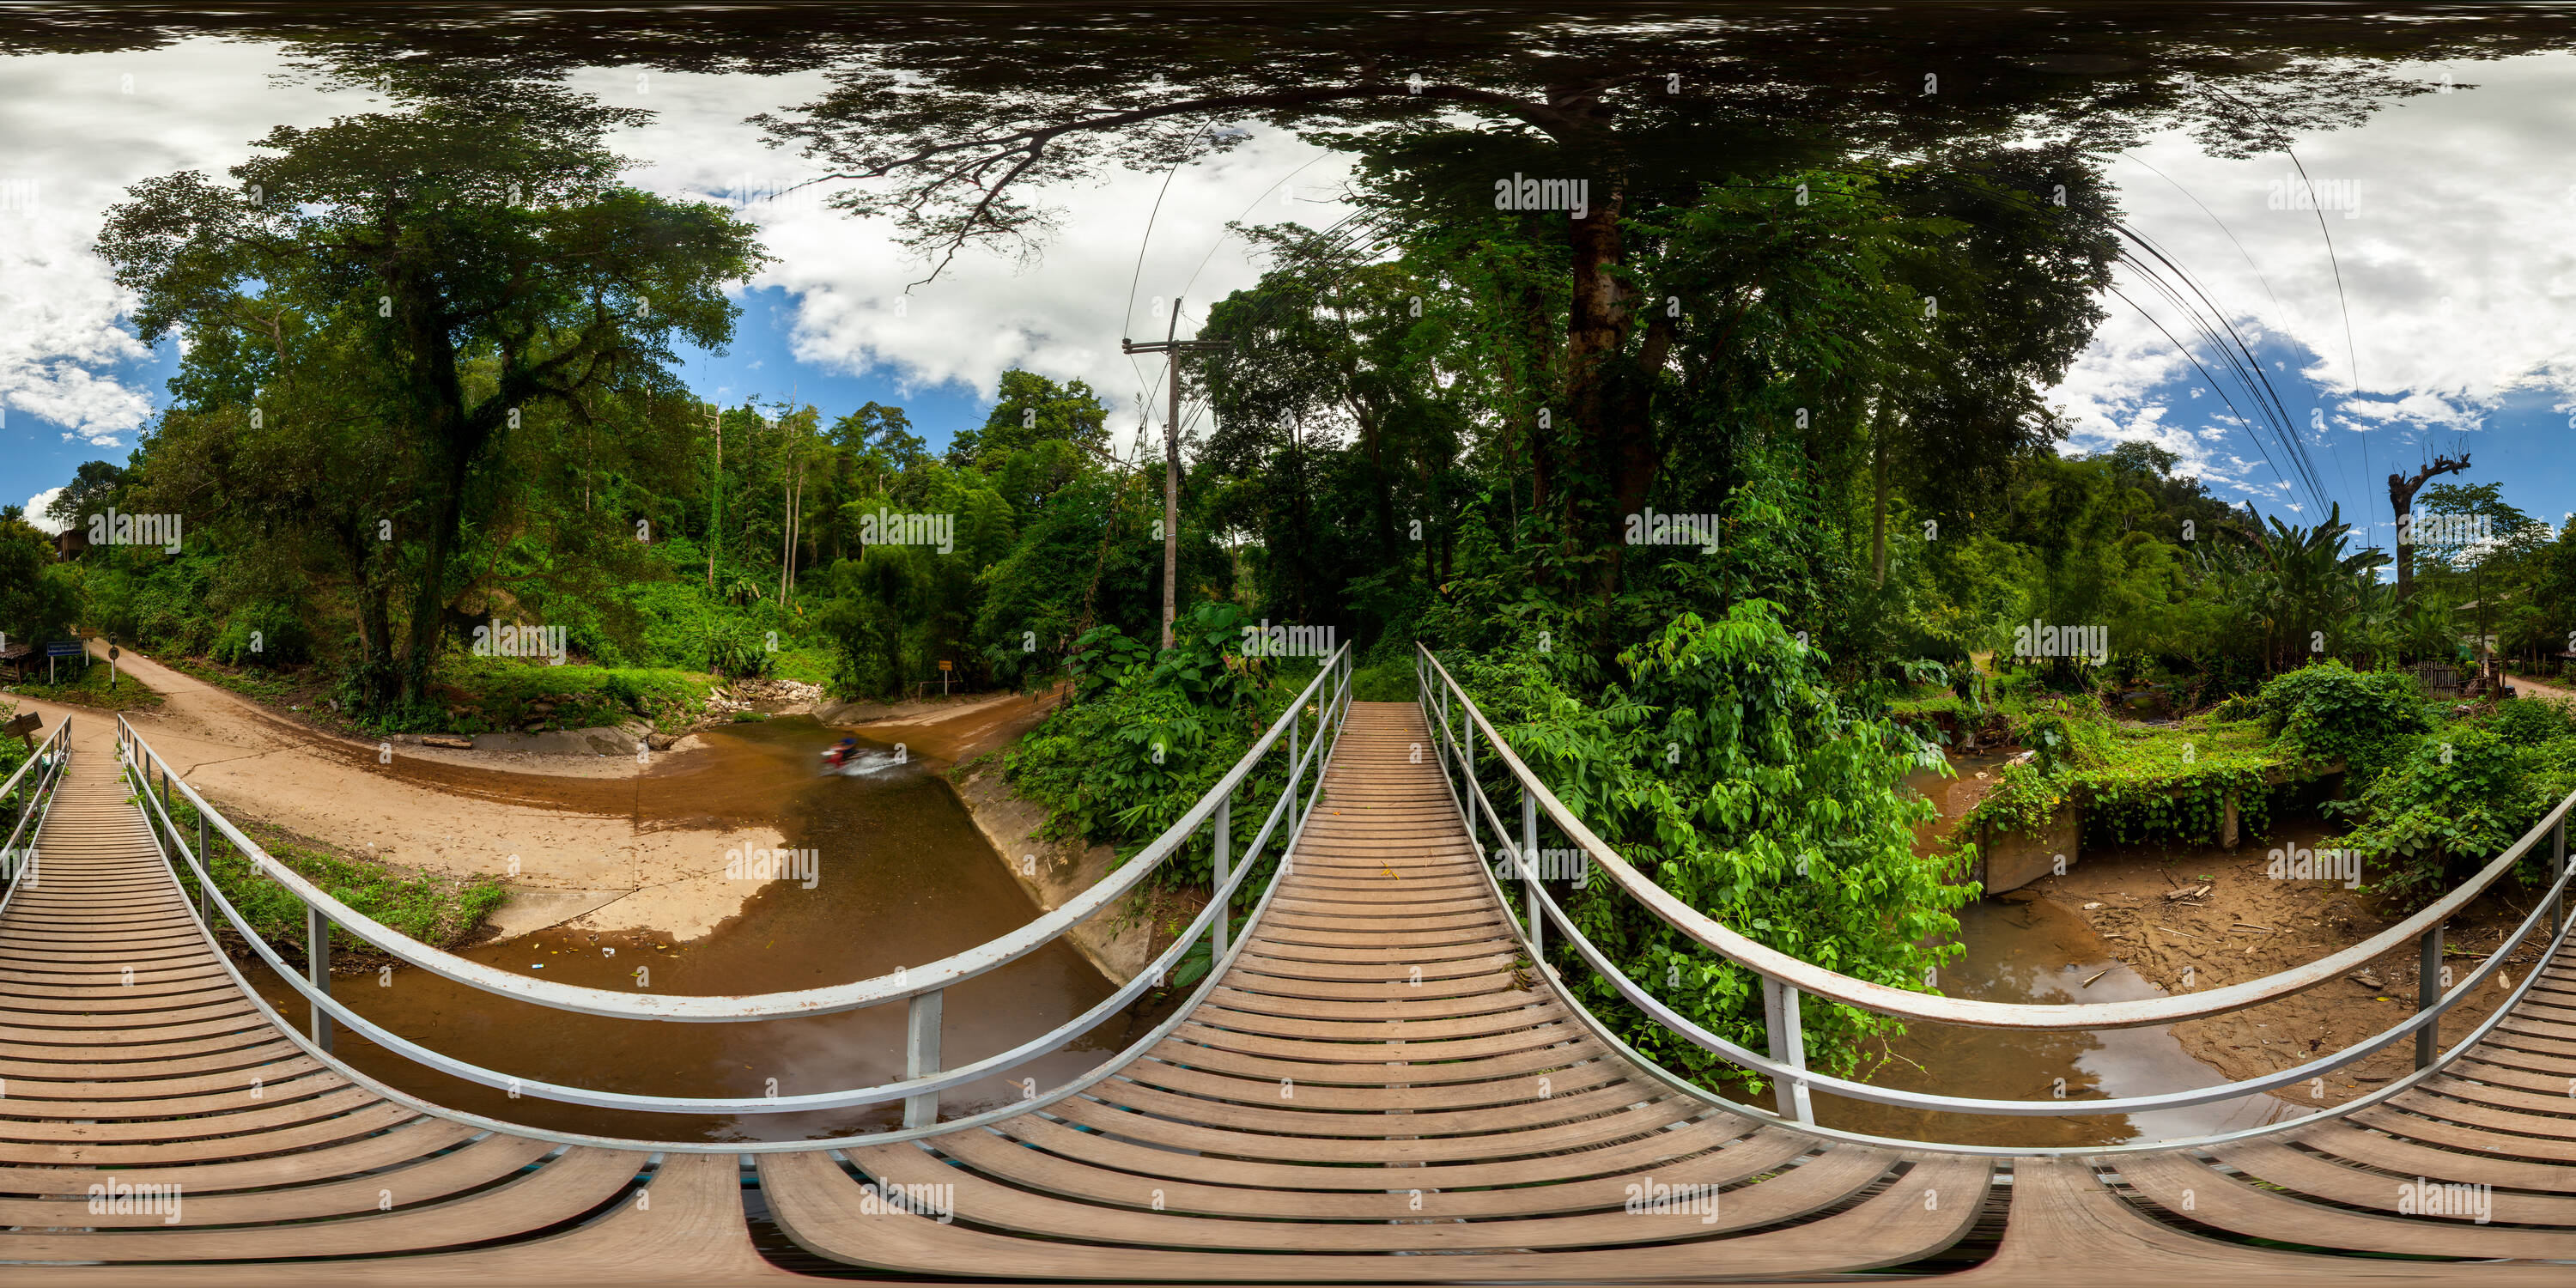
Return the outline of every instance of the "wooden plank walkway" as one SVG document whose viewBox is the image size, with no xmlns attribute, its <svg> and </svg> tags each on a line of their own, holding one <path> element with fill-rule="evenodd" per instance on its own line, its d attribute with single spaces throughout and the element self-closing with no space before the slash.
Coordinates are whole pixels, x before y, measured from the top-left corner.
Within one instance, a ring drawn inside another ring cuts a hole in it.
<svg viewBox="0 0 2576 1288">
<path fill-rule="evenodd" d="M 243 1267 L 239 1282 L 386 1283 L 493 1277 L 499 1282 L 726 1282 L 776 1276 L 750 1247 L 733 1156 L 668 1156 L 579 1148 L 478 1130 L 417 1112 L 356 1086 L 286 1041 L 247 999 L 192 920 L 115 765 L 112 726 L 90 720 L 38 841 L 37 881 L 11 898 L 0 933 L 0 1263 L 112 1263 L 99 1271 L 0 1270 L 0 1282 L 140 1282 L 134 1263 L 199 1263 L 293 1258 L 311 1265 Z M 237 1280 L 209 1265 L 152 1275 L 156 1281 L 207 1285 Z"/>
<path fill-rule="evenodd" d="M 777 1226 L 807 1250 L 864 1272 L 946 1281 L 1377 1283 L 1790 1281 L 1907 1265 L 1970 1284 L 2159 1283 L 2214 1271 L 2292 1283 L 2568 1283 L 2576 1253 L 2576 960 L 2565 955 L 2482 1048 L 2430 1085 L 2344 1120 L 2205 1153 L 2005 1160 L 1837 1143 L 1714 1108 L 1639 1073 L 1590 1036 L 1516 945 L 1443 787 L 1415 706 L 1356 703 L 1277 899 L 1207 1003 L 1149 1055 L 1083 1094 L 996 1124 L 894 1146 L 760 1155 L 760 1187 Z M 465 1127 L 380 1099 L 299 1053 L 249 1007 L 187 918 L 103 749 L 84 747 L 44 836 L 42 877 L 0 925 L 0 1261 L 126 1263 L 43 1275 L 76 1282 L 141 1262 L 266 1262 L 188 1267 L 185 1283 L 423 1282 L 465 1274 L 544 1282 L 750 1282 L 787 1278 L 750 1248 L 734 1160 L 573 1149 Z M 89 1214 L 86 1186 L 180 1184 L 181 1216 Z M 2488 1215 L 2399 1215 L 2400 1197 L 2413 1185 L 2487 1185 Z M 1639 1212 L 1632 1200 L 1657 1195 L 1717 1201 Z"/>
</svg>

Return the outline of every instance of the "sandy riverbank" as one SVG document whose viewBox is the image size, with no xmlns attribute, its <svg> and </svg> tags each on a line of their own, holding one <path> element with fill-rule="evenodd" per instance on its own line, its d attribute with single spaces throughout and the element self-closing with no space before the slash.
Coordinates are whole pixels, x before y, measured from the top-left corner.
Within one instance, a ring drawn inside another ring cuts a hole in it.
<svg viewBox="0 0 2576 1288">
<path fill-rule="evenodd" d="M 751 891 L 722 873 L 726 845 L 777 845 L 781 834 L 767 829 L 670 827 L 644 821 L 636 805 L 647 781 L 678 766 L 686 753 L 658 753 L 640 767 L 633 757 L 592 757 L 585 778 L 548 774 L 546 761 L 571 757 L 517 757 L 485 763 L 334 737 L 128 651 L 119 665 L 166 698 L 159 708 L 129 714 L 130 723 L 192 784 L 229 815 L 270 825 L 388 863 L 455 875 L 488 874 L 507 879 L 515 896 L 488 924 L 505 936 L 570 921 L 601 930 L 654 930 L 682 940 L 696 939 L 739 910 Z M 11 694 L 10 701 L 43 715 L 49 727 L 70 716 L 80 754 L 113 755 L 113 715 Z"/>
<path fill-rule="evenodd" d="M 2295 820 L 2231 853 L 2212 847 L 2117 846 L 2088 849 L 2064 876 L 2045 877 L 2002 898 L 2044 898 L 2085 922 L 2112 946 L 2115 956 L 2170 993 L 2199 992 L 2272 975 L 2331 955 L 2395 923 L 2358 892 L 2332 880 L 2274 879 L 2268 871 L 2273 850 L 2313 849 L 2332 838 L 2327 825 Z M 2172 1032 L 2190 1054 L 2233 1080 L 2267 1074 L 2350 1046 L 2404 1019 L 2416 1006 L 2418 948 L 2410 942 L 2353 971 L 2291 996 L 2233 1013 L 2175 1025 Z M 2462 972 L 2487 955 L 2531 903 L 2531 894 L 2509 883 L 2456 917 L 2446 932 L 2446 962 Z M 2323 1079 L 2323 1087 L 2280 1093 L 2299 1103 L 2335 1103 L 2378 1087 L 2412 1069 L 2412 1040 L 2397 1044 Z M 2448 1012 L 2441 1027 L 2446 1046 L 2483 1019 L 2532 968 L 2536 946 L 2518 949 L 2502 974 Z M 2207 886 L 2195 899 L 2166 897 Z"/>
</svg>

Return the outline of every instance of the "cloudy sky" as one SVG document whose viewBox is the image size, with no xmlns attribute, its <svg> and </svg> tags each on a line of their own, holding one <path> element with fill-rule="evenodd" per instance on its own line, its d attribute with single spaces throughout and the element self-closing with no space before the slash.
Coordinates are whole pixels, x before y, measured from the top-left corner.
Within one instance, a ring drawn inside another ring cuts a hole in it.
<svg viewBox="0 0 2576 1288">
<path fill-rule="evenodd" d="M 798 186 L 816 173 L 792 151 L 768 148 L 745 117 L 810 101 L 825 88 L 821 76 L 679 76 L 628 68 L 592 71 L 570 82 L 607 103 L 654 110 L 650 124 L 612 137 L 614 148 L 637 163 L 627 180 L 663 195 L 728 203 L 761 228 L 772 264 L 741 288 L 736 342 L 722 355 L 688 352 L 686 377 L 700 395 L 720 401 L 796 399 L 835 415 L 871 400 L 903 406 L 934 447 L 983 418 L 1000 373 L 1015 366 L 1089 384 L 1116 409 L 1121 446 L 1133 435 L 1138 395 L 1161 387 L 1161 364 L 1122 355 L 1120 337 L 1161 338 L 1172 297 L 1182 300 L 1181 334 L 1188 336 L 1210 302 L 1255 281 L 1260 269 L 1223 227 L 1229 221 L 1331 223 L 1347 211 L 1338 201 L 1347 160 L 1280 134 L 1257 138 L 1210 162 L 1171 174 L 1112 171 L 1101 183 L 1050 192 L 1065 231 L 1031 264 L 969 254 L 928 286 L 914 286 L 926 268 L 896 248 L 883 226 L 826 207 L 830 188 Z M 370 95 L 274 84 L 285 63 L 267 48 L 196 40 L 146 55 L 15 58 L 0 86 L 1 183 L 0 252 L 0 400 L 0 502 L 31 501 L 60 486 L 85 459 L 126 460 L 177 366 L 175 346 L 145 347 L 122 321 L 123 300 L 91 246 L 106 211 L 132 182 L 186 168 L 218 174 L 252 154 L 249 142 L 277 125 L 312 125 L 371 107 Z"/>
<path fill-rule="evenodd" d="M 2233 420 L 2224 394 L 2250 413 L 2240 385 L 2209 382 L 2165 334 L 2196 334 L 2139 282 L 2107 303 L 2112 317 L 2056 396 L 2077 426 L 2075 451 L 2146 437 L 2175 451 L 2220 494 L 2305 524 L 2339 501 L 2347 514 L 2385 515 L 2385 474 L 2464 447 L 2475 455 L 2474 481 L 2502 481 L 2508 499 L 2554 522 L 2576 503 L 2576 474 L 2566 462 L 2576 370 L 2566 346 L 2576 311 L 2576 175 L 2559 158 L 2576 129 L 2576 56 L 2416 70 L 2429 82 L 2449 71 L 2460 88 L 2387 107 L 2365 128 L 2301 140 L 2297 160 L 2332 210 L 2274 208 L 2295 172 L 2287 156 L 2214 161 L 2179 137 L 2155 141 L 2111 165 L 2127 221 L 2185 267 L 2257 355 L 2308 443 L 2322 490 L 2313 494 Z M 773 263 L 742 288 L 738 339 L 726 355 L 690 354 L 686 376 L 703 397 L 795 399 L 836 415 L 869 400 L 903 405 L 934 446 L 981 418 L 997 376 L 1012 365 L 1089 383 L 1114 406 L 1121 444 L 1134 434 L 1139 396 L 1159 386 L 1160 368 L 1121 355 L 1118 338 L 1162 334 L 1164 301 L 1181 296 L 1185 335 L 1209 302 L 1253 281 L 1258 269 L 1222 230 L 1226 221 L 1336 220 L 1345 159 L 1276 134 L 1174 175 L 1114 172 L 1096 185 L 1052 191 L 1064 228 L 1034 264 L 963 256 L 937 284 L 904 291 L 922 273 L 878 227 L 826 208 L 794 153 L 768 148 L 743 118 L 817 97 L 821 77 L 679 76 L 625 68 L 589 72 L 573 82 L 606 102 L 653 109 L 651 124 L 615 138 L 637 184 L 663 194 L 734 203 L 761 228 Z M 14 58 L 0 89 L 0 439 L 0 501 L 40 498 L 87 459 L 123 460 L 161 401 L 177 355 L 143 346 L 120 319 L 125 303 L 90 248 L 104 211 L 134 181 L 189 167 L 220 174 L 275 124 L 311 125 L 370 106 L 368 95 L 272 84 L 282 61 L 261 47 L 195 40 L 148 54 Z"/>
<path fill-rule="evenodd" d="M 2111 318 L 2058 394 L 2080 426 L 2074 446 L 2097 449 L 2121 438 L 2149 438 L 2177 452 L 2226 499 L 2250 499 L 2292 523 L 2312 522 L 2328 502 L 2375 516 L 2379 542 L 2388 540 L 2385 476 L 2440 454 L 2472 453 L 2471 481 L 2501 481 L 2506 499 L 2556 524 L 2576 501 L 2576 475 L 2567 461 L 2576 359 L 2569 346 L 2576 308 L 2576 172 L 2564 164 L 2565 140 L 2576 135 L 2576 57 L 2553 55 L 2498 63 L 2412 69 L 2432 83 L 2448 72 L 2455 87 L 2388 106 L 2362 129 L 2313 135 L 2283 154 L 2232 162 L 2205 157 L 2180 137 L 2137 150 L 2111 165 L 2127 221 L 2189 271 L 2253 349 L 2310 446 L 2324 496 L 2311 496 L 2285 466 L 2276 469 L 2232 421 L 2220 388 L 2250 415 L 2238 383 L 2205 380 L 2160 329 L 2190 338 L 2179 314 L 2131 278 L 2108 304 Z M 2291 209 L 2301 170 L 2327 209 Z"/>
</svg>

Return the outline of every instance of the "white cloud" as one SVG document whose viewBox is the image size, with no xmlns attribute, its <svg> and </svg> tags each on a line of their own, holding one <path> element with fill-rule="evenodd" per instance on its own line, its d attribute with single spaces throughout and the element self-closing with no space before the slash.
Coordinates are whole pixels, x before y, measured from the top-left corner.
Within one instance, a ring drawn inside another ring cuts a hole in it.
<svg viewBox="0 0 2576 1288">
<path fill-rule="evenodd" d="M 2480 87 L 2389 103 L 2362 128 L 2310 136 L 2298 142 L 2299 163 L 2321 192 L 2350 199 L 2351 213 L 2272 208 L 2296 173 L 2283 155 L 2233 161 L 2203 156 L 2181 135 L 2164 136 L 2110 167 L 2125 217 L 2189 271 L 2250 344 L 2292 343 L 2310 355 L 2303 370 L 2265 360 L 2317 388 L 2316 397 L 2276 374 L 2275 384 L 2308 441 L 2309 403 L 2321 403 L 2333 430 L 2316 461 L 2330 488 L 2376 494 L 2367 476 L 2390 455 L 2431 437 L 2473 432 L 2510 396 L 2538 391 L 2576 397 L 2576 364 L 2562 341 L 2576 320 L 2576 244 L 2565 236 L 2576 201 L 2562 163 L 2565 139 L 2576 132 L 2576 57 L 2556 53 L 2480 64 L 2455 78 Z M 2148 412 L 2180 398 L 2166 382 L 2201 379 L 2129 305 L 2111 299 L 2109 321 L 2059 390 L 2078 420 L 2077 446 L 2163 434 Z M 2153 305 L 2176 335 L 2191 336 L 2168 305 Z M 2235 437 L 2199 430 L 2207 451 Z M 2269 470 L 2254 462 L 2259 479 L 2223 475 L 2270 487 Z"/>
<path fill-rule="evenodd" d="M 267 76 L 282 66 L 277 50 L 217 40 L 187 40 L 159 50 L 105 56 L 39 55 L 12 57 L 0 86 L 0 134 L 10 145 L 0 169 L 0 238 L 0 309 L 10 320 L 0 331 L 0 412 L 49 420 L 94 447 L 125 447 L 154 409 L 151 393 L 128 386 L 117 369 L 148 358 L 148 351 L 119 321 L 131 303 L 92 248 L 106 212 L 136 180 L 192 167 L 215 176 L 251 154 L 250 142 L 278 123 L 310 124 L 356 105 L 357 97 L 268 87 Z"/>
<path fill-rule="evenodd" d="M 1161 338 L 1165 322 L 1152 305 L 1177 294 L 1184 298 L 1183 335 L 1205 318 L 1207 305 L 1256 280 L 1260 269 L 1222 228 L 1225 222 L 1330 224 L 1349 210 L 1337 198 L 1349 162 L 1265 126 L 1230 151 L 1170 176 L 1109 168 L 1090 182 L 1032 191 L 1023 198 L 1060 212 L 1060 228 L 1030 265 L 972 248 L 960 254 L 935 283 L 905 291 L 929 269 L 894 245 L 890 220 L 861 220 L 824 204 L 842 185 L 798 186 L 820 173 L 793 150 L 768 148 L 744 118 L 763 108 L 786 109 L 820 96 L 819 77 L 655 77 L 650 96 L 634 97 L 630 71 L 574 78 L 578 88 L 657 111 L 653 123 L 614 140 L 620 153 L 643 162 L 626 179 L 661 195 L 729 201 L 763 229 L 764 246 L 776 259 L 748 285 L 785 288 L 794 304 L 790 348 L 798 360 L 842 373 L 890 375 L 906 390 L 954 384 L 987 398 L 1003 370 L 1018 366 L 1061 380 L 1084 379 L 1114 407 L 1127 408 L 1138 393 L 1159 388 L 1161 363 L 1123 355 L 1119 338 Z"/>
<path fill-rule="evenodd" d="M 45 511 L 67 488 L 58 486 L 38 493 L 28 498 L 24 506 L 26 522 L 49 535 L 59 533 L 66 525 L 47 516 Z"/>
</svg>

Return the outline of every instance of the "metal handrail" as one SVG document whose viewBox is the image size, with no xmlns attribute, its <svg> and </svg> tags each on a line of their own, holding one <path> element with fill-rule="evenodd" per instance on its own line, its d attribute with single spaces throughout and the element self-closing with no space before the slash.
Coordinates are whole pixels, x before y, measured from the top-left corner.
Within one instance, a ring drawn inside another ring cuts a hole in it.
<svg viewBox="0 0 2576 1288">
<path fill-rule="evenodd" d="M 1505 839 L 1505 859 L 1519 861 L 1528 907 L 1528 925 L 1517 929 L 1537 961 L 1544 921 L 1553 920 L 1581 959 L 1613 987 L 1624 1000 L 1695 1044 L 1779 1082 L 1793 1108 L 1785 1116 L 1814 1131 L 1808 1092 L 1814 1088 L 1878 1103 L 1956 1113 L 2045 1116 L 2114 1114 L 2181 1108 L 2229 1100 L 2306 1082 L 2367 1057 L 2412 1035 L 2418 1039 L 2417 1073 L 2368 1096 L 2291 1121 L 2192 1142 L 2155 1142 L 2153 1148 L 2173 1148 L 2283 1130 L 2351 1112 L 2410 1087 L 2472 1047 L 2505 1013 L 2501 1007 L 2464 1040 L 2435 1055 L 2438 1019 L 2503 968 L 2508 955 L 2549 916 L 2550 956 L 2569 931 L 2563 903 L 2576 871 L 2566 860 L 2564 823 L 2573 793 L 2512 847 L 2498 865 L 2521 855 L 2546 831 L 2555 837 L 2554 882 L 2511 934 L 2475 969 L 2437 997 L 2429 974 L 2416 1011 L 2403 1021 L 2342 1050 L 2298 1066 L 2238 1082 L 2146 1096 L 2094 1099 L 2004 1100 L 1949 1096 L 1879 1087 L 1806 1069 L 1796 1004 L 1798 991 L 1816 974 L 1855 984 L 1864 983 L 1763 950 L 1802 967 L 1799 979 L 1787 979 L 1666 917 L 1667 923 L 1763 978 L 1772 1053 L 1767 1057 L 1731 1042 L 1684 1018 L 1625 975 L 1581 933 L 1538 881 L 1534 861 L 1536 811 L 1544 805 L 1561 824 L 1572 821 L 1559 802 L 1526 768 L 1436 658 L 1418 646 L 1427 726 L 1432 676 L 1443 682 L 1434 737 L 1442 742 L 1444 783 L 1454 747 L 1464 784 L 1449 787 L 1473 841 L 1478 808 L 1502 838 L 1512 833 L 1473 774 L 1473 746 L 1450 727 L 1448 707 L 1451 695 L 1498 751 L 1524 793 L 1523 844 L 1516 849 Z M 2090 1017 L 2106 1008 L 2099 1004 L 2017 1004 L 2015 1009 L 2044 1013 L 2035 1021 L 2009 1026 L 2031 1031 L 2127 1026 L 2098 1022 Z M 1638 875 L 1577 822 L 1566 829 L 1603 870 Z M 2279 979 L 2277 975 L 2231 991 L 2259 993 L 2258 1000 L 2298 991 L 2298 987 L 2256 988 Z M 2428 964 L 2439 973 L 2439 922 L 2424 937 Z M 1709 1093 L 1654 1066 L 1666 1081 L 1706 1100 Z M 1848 1133 L 1825 1133 L 1875 1143 L 1918 1144 Z M 1610 1036 L 1578 1001 L 1574 1007 L 1601 1036 Z M 1662 900 L 1639 900 L 1660 913 L 1658 902 L 1679 903 L 1657 887 L 1652 887 Z M 2540 973 L 2536 968 L 2513 993 L 2517 1001 Z M 2012 1147 L 1979 1152 L 2016 1153 L 2051 1152 Z M 1508 905 L 1496 873 L 1488 870 L 1488 880 Z M 1612 1036 L 1616 1048 L 1636 1059 L 1644 1059 Z M 1713 926 L 1718 924 L 1691 909 L 1692 916 Z M 1901 998 L 1922 996 L 1886 988 Z M 2498 867 L 2491 864 L 2484 874 L 2491 880 Z M 2103 1152 L 2100 1146 L 2071 1152 Z"/>
<path fill-rule="evenodd" d="M 2493 884 L 2538 841 L 2565 822 L 2576 798 L 2572 792 L 2502 854 L 2444 898 L 2365 941 L 2314 962 L 2253 981 L 2202 992 L 2120 1002 L 2069 1004 L 2008 1003 L 1948 998 L 1886 986 L 1817 967 L 1744 936 L 1682 902 L 1630 866 L 1567 810 L 1503 741 L 1471 701 L 1465 708 L 1518 783 L 1533 790 L 1539 807 L 1610 879 L 1674 929 L 1721 955 L 1816 996 L 1897 1017 L 1980 1027 L 2039 1030 L 2107 1029 L 2161 1025 L 2233 1011 L 2319 986 L 2433 930 Z M 1465 695 L 1435 657 L 1422 650 L 1432 672 L 1464 701 Z"/>
<path fill-rule="evenodd" d="M 72 720 L 67 715 L 5 782 L 0 782 L 0 801 L 11 800 L 25 783 L 27 808 L 22 808 L 5 841 L 0 844 L 0 911 L 4 911 L 25 877 L 34 872 L 33 880 L 41 880 L 41 856 L 32 844 L 22 848 L 18 842 L 23 835 L 31 841 L 42 831 L 71 755 L 69 736 Z M 37 775 L 31 783 L 27 780 L 31 771 Z"/>
<path fill-rule="evenodd" d="M 407 965 L 482 990 L 567 1011 L 612 1017 L 705 1022 L 730 1022 L 839 1013 L 939 990 L 993 970 L 1043 947 L 1140 884 L 1208 819 L 1220 795 L 1231 795 L 1342 659 L 1339 649 L 1292 705 L 1191 811 L 1108 876 L 1058 908 L 997 939 L 930 964 L 864 980 L 811 989 L 758 994 L 693 996 L 641 995 L 532 979 L 431 948 L 356 911 L 283 865 L 211 807 L 120 717 L 120 750 L 137 749 L 189 803 L 213 819 L 215 829 L 269 877 L 359 939 Z"/>
<path fill-rule="evenodd" d="M 31 752 L 29 758 L 10 774 L 5 782 L 0 782 L 0 799 L 6 799 L 26 775 L 47 765 L 50 757 L 68 752 L 68 744 L 65 735 L 71 724 L 70 717 L 65 717 L 48 737 Z"/>
<path fill-rule="evenodd" d="M 1245 885 L 1271 835 L 1285 822 L 1292 847 L 1314 803 L 1292 810 L 1306 772 L 1328 758 L 1350 702 L 1352 664 L 1346 646 L 1330 656 L 1284 714 L 1193 808 L 1088 896 L 1132 870 L 1123 890 L 1187 841 L 1212 812 L 1219 832 L 1217 891 L 1189 926 L 1136 977 L 1081 1015 L 1013 1049 L 952 1070 L 938 1068 L 942 984 L 915 985 L 892 975 L 912 1004 L 906 1078 L 894 1083 L 834 1092 L 751 1098 L 645 1096 L 592 1090 L 519 1078 L 454 1059 L 386 1030 L 330 997 L 327 969 L 329 924 L 343 917 L 366 920 L 288 870 L 242 833 L 182 780 L 121 716 L 119 720 L 119 758 L 134 781 L 175 880 L 183 863 L 201 883 L 197 916 L 212 943 L 218 910 L 255 952 L 314 1007 L 309 1038 L 296 1034 L 299 1043 L 349 1073 L 330 1053 L 333 1025 L 345 1026 L 415 1063 L 519 1095 L 619 1110 L 728 1114 L 807 1112 L 905 1101 L 905 1132 L 850 1136 L 845 1143 L 880 1142 L 919 1136 L 935 1125 L 939 1092 L 999 1073 L 1065 1046 L 1155 986 L 1213 926 L 1214 958 L 1233 959 L 1225 944 L 1225 919 L 1232 897 Z M 216 886 L 205 863 L 210 823 L 266 875 L 307 899 L 307 970 L 297 973 Z M 1237 869 L 1226 870 L 1231 795 L 1284 731 L 1289 736 L 1292 761 L 1287 781 Z M 198 809 L 198 845 L 192 849 L 167 810 L 174 792 Z M 1047 923 L 1044 919 L 931 968 L 952 967 Z M 1300 753 L 1298 735 L 1309 699 L 1316 700 L 1315 738 Z M 367 925 L 427 956 L 449 957 L 368 920 Z M 493 990 L 544 1006 L 552 1004 L 534 988 Z M 952 977 L 967 978 L 1025 954 L 1024 948 Z M 647 1015 L 637 1019 L 774 1018 L 770 1014 L 722 1017 Z M 713 1148 L 673 1142 L 620 1142 L 666 1149 Z M 790 1011 L 798 1016 L 849 1010 L 852 1006 Z M 557 1134 L 548 1138 L 593 1143 L 605 1139 Z M 780 1148 L 818 1148 L 818 1142 L 785 1142 Z M 152 791 L 152 768 L 161 770 L 160 793 Z M 502 972 L 491 972 L 521 984 L 541 984 Z M 1338 682 L 1330 695 L 1318 698 L 1328 679 Z M 1269 905 L 1266 893 L 1251 918 Z M 1060 1092 L 1072 1095 L 1089 1081 Z"/>
</svg>

